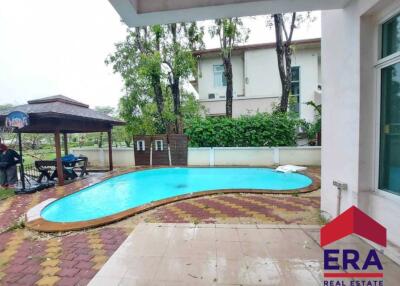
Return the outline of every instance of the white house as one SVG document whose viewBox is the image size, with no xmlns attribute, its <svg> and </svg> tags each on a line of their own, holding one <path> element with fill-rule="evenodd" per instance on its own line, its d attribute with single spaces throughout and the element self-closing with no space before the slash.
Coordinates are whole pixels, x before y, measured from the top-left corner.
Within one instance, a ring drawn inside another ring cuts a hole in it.
<svg viewBox="0 0 400 286">
<path fill-rule="evenodd" d="M 323 110 L 322 115 L 323 135 L 322 140 L 321 209 L 327 216 L 334 217 L 354 204 L 387 228 L 389 241 L 400 246 L 400 181 L 400 89 L 400 1 L 396 0 L 262 0 L 258 1 L 250 0 L 233 1 L 229 0 L 210 1 L 190 0 L 186 1 L 156 0 L 151 1 L 141 0 L 110 0 L 125 22 L 131 26 L 147 24 L 200 20 L 224 17 L 256 15 L 260 14 L 295 11 L 323 10 L 322 18 L 321 69 L 323 90 L 322 103 Z M 341 197 L 337 186 L 342 186 Z"/>
<path fill-rule="evenodd" d="M 232 58 L 233 80 L 233 116 L 237 116 L 259 112 L 270 112 L 279 102 L 281 94 L 281 86 L 274 43 L 238 46 L 234 49 Z M 320 101 L 321 74 L 320 39 L 294 41 L 293 49 L 292 66 L 293 75 L 292 84 L 292 109 L 300 114 L 300 116 L 308 121 L 314 121 L 314 111 L 312 107 L 304 104 L 309 101 Z M 225 115 L 225 107 L 226 81 L 219 49 L 209 49 L 195 52 L 194 54 L 198 59 L 198 71 L 196 80 L 191 82 L 193 86 L 198 92 L 200 101 L 205 108 L 207 115 L 212 116 Z"/>
</svg>

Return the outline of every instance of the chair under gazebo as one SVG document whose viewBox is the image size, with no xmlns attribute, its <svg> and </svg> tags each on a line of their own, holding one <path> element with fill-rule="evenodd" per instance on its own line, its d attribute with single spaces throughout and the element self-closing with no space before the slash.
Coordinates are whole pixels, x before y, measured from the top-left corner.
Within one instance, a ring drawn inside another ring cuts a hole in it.
<svg viewBox="0 0 400 286">
<path fill-rule="evenodd" d="M 0 126 L 7 126 L 12 127 L 12 131 L 18 134 L 20 150 L 22 157 L 22 150 L 21 133 L 49 133 L 54 134 L 55 149 L 56 157 L 56 167 L 58 182 L 60 186 L 64 185 L 64 172 L 62 159 L 61 136 L 63 136 L 64 154 L 68 155 L 68 134 L 77 133 L 106 132 L 108 137 L 109 170 L 113 170 L 112 147 L 112 130 L 113 126 L 124 125 L 124 122 L 89 108 L 87 104 L 82 103 L 62 95 L 57 95 L 28 101 L 28 104 L 13 107 L 8 110 L 0 111 Z M 8 116 L 11 114 L 21 114 L 27 118 L 23 120 L 26 124 L 22 124 L 21 119 L 17 118 L 12 126 L 12 121 Z M 22 173 L 22 178 L 23 188 L 25 183 Z M 22 166 L 22 172 L 23 174 L 23 164 Z"/>
</svg>

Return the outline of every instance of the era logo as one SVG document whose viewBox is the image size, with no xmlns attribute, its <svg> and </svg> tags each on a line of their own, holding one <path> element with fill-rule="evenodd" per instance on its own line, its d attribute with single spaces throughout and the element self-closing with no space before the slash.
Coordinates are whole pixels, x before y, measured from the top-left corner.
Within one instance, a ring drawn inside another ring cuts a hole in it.
<svg viewBox="0 0 400 286">
<path fill-rule="evenodd" d="M 342 255 L 340 255 L 340 250 L 336 249 L 324 249 L 324 270 L 340 270 L 339 261 L 340 257 L 342 257 L 341 265 L 342 265 L 344 270 L 352 269 L 355 270 L 366 270 L 371 267 L 375 267 L 379 270 L 383 270 L 383 268 L 378 255 L 375 249 L 371 249 L 368 254 L 364 261 L 360 260 L 360 256 L 358 251 L 353 249 L 344 249 Z"/>
<path fill-rule="evenodd" d="M 374 249 L 370 249 L 366 257 L 361 257 L 357 249 L 324 249 L 324 270 L 329 272 L 324 273 L 324 278 L 383 278 L 383 267 L 379 257 L 378 252 Z M 322 247 L 326 246 L 351 234 L 356 234 L 381 246 L 386 247 L 387 242 L 386 235 L 386 230 L 384 227 L 354 206 L 347 210 L 328 224 L 321 228 L 321 236 L 320 243 Z M 356 272 L 350 272 L 347 270 L 355 270 Z"/>
</svg>

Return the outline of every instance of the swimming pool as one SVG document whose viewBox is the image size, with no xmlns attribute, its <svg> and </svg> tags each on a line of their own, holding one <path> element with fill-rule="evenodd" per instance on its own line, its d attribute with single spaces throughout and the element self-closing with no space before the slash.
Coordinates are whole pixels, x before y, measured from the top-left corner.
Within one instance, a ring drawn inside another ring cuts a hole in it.
<svg viewBox="0 0 400 286">
<path fill-rule="evenodd" d="M 185 168 L 161 168 L 138 171 L 116 176 L 57 200 L 43 208 L 40 215 L 45 221 L 57 223 L 77 223 L 85 221 L 95 220 L 125 212 L 128 210 L 159 201 L 186 195 L 195 195 L 205 191 L 230 190 L 277 191 L 284 193 L 310 186 L 313 182 L 309 177 L 302 174 L 291 173 L 287 174 L 277 172 L 267 168 Z"/>
</svg>

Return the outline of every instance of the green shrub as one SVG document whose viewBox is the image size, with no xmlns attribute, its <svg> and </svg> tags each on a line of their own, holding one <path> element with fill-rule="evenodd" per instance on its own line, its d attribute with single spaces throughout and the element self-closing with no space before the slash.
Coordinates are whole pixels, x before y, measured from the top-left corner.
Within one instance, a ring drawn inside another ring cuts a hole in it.
<svg viewBox="0 0 400 286">
<path fill-rule="evenodd" d="M 291 146 L 296 145 L 296 133 L 297 119 L 282 113 L 274 113 L 270 114 L 264 113 L 260 113 L 252 116 L 243 116 L 238 118 L 216 117 L 198 118 L 194 118 L 186 121 L 185 126 L 185 134 L 190 138 L 190 147 L 254 147 L 267 146 L 271 147 L 278 146 Z"/>
</svg>

